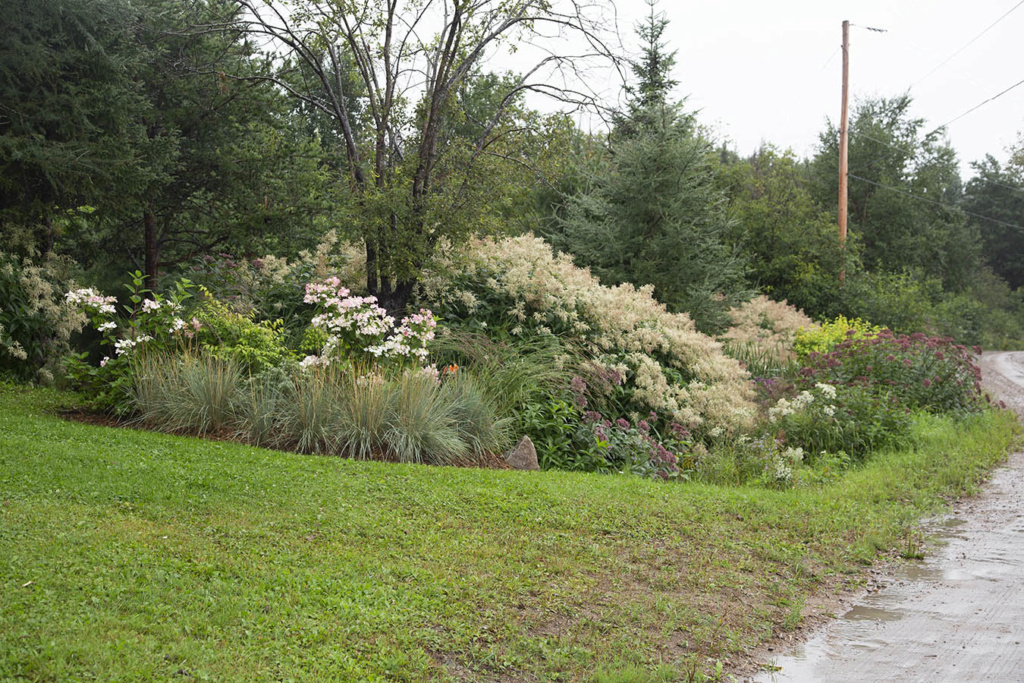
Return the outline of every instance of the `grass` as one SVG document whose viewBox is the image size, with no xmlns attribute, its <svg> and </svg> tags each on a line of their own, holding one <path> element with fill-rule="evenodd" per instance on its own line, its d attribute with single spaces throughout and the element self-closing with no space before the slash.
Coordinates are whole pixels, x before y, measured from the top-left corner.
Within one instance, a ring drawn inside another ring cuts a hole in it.
<svg viewBox="0 0 1024 683">
<path fill-rule="evenodd" d="M 242 445 L 65 422 L 49 414 L 71 399 L 49 391 L 0 387 L 0 680 L 65 681 L 85 680 L 352 681 L 484 680 L 639 681 L 683 680 L 730 658 L 796 622 L 795 607 L 833 576 L 856 580 L 856 566 L 876 559 L 879 551 L 904 549 L 917 517 L 970 488 L 1016 439 L 1016 422 L 1006 414 L 987 414 L 961 425 L 933 418 L 919 424 L 919 446 L 913 451 L 881 454 L 828 486 L 782 492 L 692 484 L 661 484 L 635 478 L 553 472 L 529 473 L 389 464 L 275 452 Z"/>
</svg>

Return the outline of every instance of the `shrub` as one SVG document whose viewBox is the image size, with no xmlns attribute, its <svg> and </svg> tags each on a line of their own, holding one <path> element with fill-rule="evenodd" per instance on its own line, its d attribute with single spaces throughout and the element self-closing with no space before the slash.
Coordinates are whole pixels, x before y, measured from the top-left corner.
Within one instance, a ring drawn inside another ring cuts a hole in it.
<svg viewBox="0 0 1024 683">
<path fill-rule="evenodd" d="M 622 375 L 628 412 L 644 415 L 652 409 L 691 429 L 706 431 L 716 427 L 732 430 L 749 424 L 755 414 L 748 375 L 735 360 L 725 356 L 719 343 L 697 331 L 688 315 L 670 313 L 652 297 L 651 287 L 636 288 L 628 284 L 604 287 L 587 271 L 574 266 L 569 255 L 554 255 L 550 247 L 537 237 L 524 236 L 497 241 L 477 240 L 426 275 L 419 295 L 450 325 L 500 338 L 558 337 L 569 341 L 591 356 L 606 371 Z"/>
<path fill-rule="evenodd" d="M 818 328 L 813 320 L 798 309 L 784 301 L 775 302 L 762 294 L 739 306 L 729 309 L 729 315 L 732 325 L 721 337 L 727 351 L 741 350 L 745 357 L 774 357 L 779 365 L 795 359 L 794 343 L 798 333 Z M 752 365 L 746 364 L 749 371 Z"/>
<path fill-rule="evenodd" d="M 49 383 L 71 350 L 69 341 L 72 334 L 81 330 L 87 319 L 84 314 L 63 299 L 63 293 L 74 286 L 69 276 L 73 261 L 50 255 L 39 266 L 29 259 L 20 259 L 0 251 L 0 373 L 22 380 L 34 380 Z"/>
<path fill-rule="evenodd" d="M 279 319 L 272 321 L 264 320 L 257 322 L 252 311 L 246 314 L 237 313 L 210 295 L 209 291 L 204 289 L 205 297 L 195 311 L 194 320 L 200 324 L 196 326 L 200 345 L 211 355 L 222 358 L 229 358 L 238 363 L 244 372 L 255 374 L 295 359 L 294 354 L 287 346 L 283 321 Z"/>
<path fill-rule="evenodd" d="M 854 459 L 862 459 L 875 450 L 904 444 L 909 437 L 912 419 L 908 409 L 902 405 L 896 394 L 874 392 L 859 385 L 837 386 L 819 382 L 791 399 L 781 398 L 768 412 L 767 432 L 782 444 L 803 449 L 811 461 L 822 453 L 845 453 Z"/>
<path fill-rule="evenodd" d="M 328 365 L 335 360 L 373 362 L 380 359 L 399 364 L 407 362 L 423 364 L 428 356 L 427 345 L 435 336 L 436 321 L 431 311 L 423 309 L 406 317 L 396 327 L 394 318 L 378 305 L 375 296 L 360 297 L 350 296 L 350 290 L 341 286 L 339 278 L 333 277 L 318 283 L 306 284 L 304 303 L 317 305 L 318 313 L 312 320 L 312 326 L 326 332 L 327 337 L 319 355 L 308 356 L 301 365 Z"/>
<path fill-rule="evenodd" d="M 859 318 L 849 319 L 841 315 L 831 321 L 827 321 L 816 327 L 798 331 L 795 336 L 794 348 L 801 362 L 805 361 L 812 353 L 824 354 L 829 352 L 841 343 L 853 339 L 859 339 L 871 337 L 880 332 L 881 328 Z"/>
<path fill-rule="evenodd" d="M 984 404 L 980 381 L 980 370 L 975 364 L 970 350 L 948 338 L 932 337 L 919 333 L 897 336 L 886 329 L 872 337 L 857 338 L 853 335 L 826 354 L 811 354 L 800 372 L 802 386 L 806 387 L 818 382 L 849 387 L 861 386 L 876 396 L 895 396 L 903 407 L 938 413 L 966 414 L 980 411 Z"/>
<path fill-rule="evenodd" d="M 186 321 L 185 305 L 191 298 L 192 283 L 185 279 L 177 281 L 171 294 L 167 298 L 144 288 L 145 276 L 137 270 L 131 276 L 132 282 L 128 285 L 130 305 L 124 307 L 125 316 L 117 316 L 117 297 L 105 296 L 91 288 L 72 290 L 66 294 L 67 303 L 90 318 L 93 326 L 102 336 L 108 353 L 96 367 L 88 363 L 86 353 L 71 356 L 66 365 L 68 373 L 78 388 L 88 396 L 96 407 L 113 410 L 122 413 L 130 410 L 127 393 L 131 389 L 133 368 L 132 357 L 144 349 L 151 354 L 183 349 L 194 345 L 195 335 L 202 325 L 196 318 Z"/>
</svg>

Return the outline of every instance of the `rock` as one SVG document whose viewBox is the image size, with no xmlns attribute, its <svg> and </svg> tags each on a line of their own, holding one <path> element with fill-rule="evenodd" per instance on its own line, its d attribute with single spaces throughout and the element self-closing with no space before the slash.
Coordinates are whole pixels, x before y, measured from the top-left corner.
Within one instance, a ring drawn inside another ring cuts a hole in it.
<svg viewBox="0 0 1024 683">
<path fill-rule="evenodd" d="M 505 459 L 512 468 L 518 470 L 540 470 L 539 466 L 536 451 L 533 443 L 529 436 L 524 436 L 512 450 L 506 454 Z"/>
</svg>

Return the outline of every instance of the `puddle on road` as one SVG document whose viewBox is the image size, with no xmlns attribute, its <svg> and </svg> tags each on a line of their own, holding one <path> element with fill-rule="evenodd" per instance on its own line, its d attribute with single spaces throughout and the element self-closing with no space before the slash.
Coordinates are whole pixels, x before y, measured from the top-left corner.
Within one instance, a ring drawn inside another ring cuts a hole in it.
<svg viewBox="0 0 1024 683">
<path fill-rule="evenodd" d="M 895 621 L 901 618 L 902 615 L 898 612 L 867 605 L 856 605 L 840 618 L 849 621 Z"/>
<path fill-rule="evenodd" d="M 836 624 L 842 635 L 839 640 L 848 648 L 874 650 L 887 646 L 887 642 L 878 638 L 878 631 L 882 623 L 898 621 L 906 614 L 896 606 L 911 591 L 925 585 L 946 581 L 952 582 L 976 580 L 981 577 L 947 566 L 943 568 L 924 561 L 904 564 L 900 566 L 887 585 L 878 593 L 870 594 L 838 618 Z M 811 637 L 794 654 L 776 657 L 754 680 L 763 683 L 801 682 L 820 680 L 814 675 L 817 665 L 834 657 L 828 638 L 828 630 Z M 964 538 L 958 533 L 967 521 L 957 517 L 948 517 L 925 524 L 922 529 L 933 549 L 930 554 L 935 558 L 934 547 L 948 545 L 949 539 Z"/>
</svg>

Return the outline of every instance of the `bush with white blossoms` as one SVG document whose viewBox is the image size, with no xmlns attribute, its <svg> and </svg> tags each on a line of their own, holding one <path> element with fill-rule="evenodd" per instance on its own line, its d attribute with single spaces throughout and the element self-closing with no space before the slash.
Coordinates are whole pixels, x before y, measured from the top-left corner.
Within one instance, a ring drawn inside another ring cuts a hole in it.
<svg viewBox="0 0 1024 683">
<path fill-rule="evenodd" d="M 423 309 L 406 317 L 396 326 L 394 317 L 378 305 L 375 296 L 352 296 L 350 291 L 341 285 L 339 278 L 331 277 L 320 282 L 306 284 L 304 302 L 318 306 L 318 313 L 312 318 L 312 326 L 326 333 L 327 337 L 318 355 L 307 356 L 300 364 L 305 367 L 330 365 L 333 360 L 355 358 L 377 361 L 386 361 L 401 364 L 408 362 L 424 366 L 428 356 L 427 344 L 435 337 L 436 320 L 430 310 Z"/>
<path fill-rule="evenodd" d="M 119 409 L 124 387 L 131 376 L 131 358 L 142 346 L 160 352 L 187 346 L 203 326 L 195 317 L 187 320 L 183 316 L 185 302 L 191 298 L 192 283 L 184 279 L 177 282 L 174 290 L 167 298 L 144 288 L 145 276 L 138 271 L 131 274 L 129 305 L 124 307 L 124 316 L 117 315 L 117 297 L 106 296 L 92 288 L 72 290 L 65 295 L 66 301 L 89 317 L 94 329 L 101 333 L 107 352 L 96 367 L 88 363 L 86 353 L 74 355 L 68 362 L 68 373 L 77 386 L 92 396 L 99 407 Z"/>
<path fill-rule="evenodd" d="M 702 433 L 718 427 L 728 432 L 751 425 L 755 414 L 750 378 L 737 361 L 727 357 L 717 341 L 697 331 L 688 315 L 668 312 L 653 296 L 653 288 L 625 284 L 613 287 L 603 286 L 588 270 L 575 266 L 567 254 L 555 254 L 545 241 L 529 235 L 496 241 L 488 239 L 472 241 L 424 277 L 419 295 L 447 321 L 485 333 L 506 331 L 514 337 L 553 336 L 580 347 L 597 360 L 604 373 L 617 377 L 620 394 L 629 396 L 626 411 L 645 416 L 651 409 L 675 422 Z"/>
<path fill-rule="evenodd" d="M 894 396 L 877 397 L 861 387 L 841 387 L 819 382 L 809 389 L 799 392 L 795 397 L 779 399 L 775 405 L 769 408 L 767 429 L 790 446 L 801 447 L 810 453 L 831 452 L 845 452 L 855 459 L 862 458 L 872 451 L 885 447 L 905 443 L 908 438 L 910 423 L 910 415 Z"/>
</svg>

